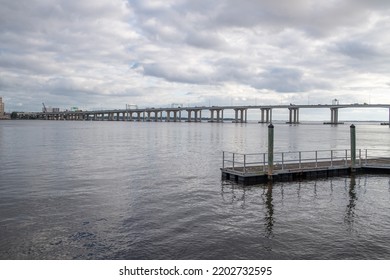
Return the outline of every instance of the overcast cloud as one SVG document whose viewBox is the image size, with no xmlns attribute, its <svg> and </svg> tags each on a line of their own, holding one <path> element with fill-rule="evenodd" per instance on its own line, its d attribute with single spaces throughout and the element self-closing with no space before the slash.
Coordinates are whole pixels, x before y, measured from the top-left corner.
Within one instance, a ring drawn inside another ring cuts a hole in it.
<svg viewBox="0 0 390 280">
<path fill-rule="evenodd" d="M 41 110 L 42 101 L 48 106 L 64 108 L 75 106 L 85 109 L 110 108 L 124 108 L 126 104 L 136 104 L 141 107 L 156 106 L 169 106 L 173 102 L 187 105 L 280 104 L 330 103 L 334 97 L 342 103 L 390 103 L 390 0 L 323 0 L 239 0 L 164 0 L 158 1 L 124 0 L 0 0 L 0 95 L 6 103 L 6 110 Z"/>
</svg>

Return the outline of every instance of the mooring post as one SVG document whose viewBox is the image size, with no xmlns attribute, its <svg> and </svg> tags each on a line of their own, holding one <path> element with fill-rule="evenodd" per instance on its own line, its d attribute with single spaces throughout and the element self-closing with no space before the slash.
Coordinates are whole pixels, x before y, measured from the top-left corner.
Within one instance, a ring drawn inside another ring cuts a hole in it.
<svg viewBox="0 0 390 280">
<path fill-rule="evenodd" d="M 355 127 L 353 124 L 350 126 L 350 130 L 351 152 L 351 172 L 355 172 L 356 154 L 356 132 Z"/>
<path fill-rule="evenodd" d="M 268 126 L 268 179 L 271 180 L 272 180 L 273 170 L 274 152 L 274 127 L 272 123 Z"/>
</svg>

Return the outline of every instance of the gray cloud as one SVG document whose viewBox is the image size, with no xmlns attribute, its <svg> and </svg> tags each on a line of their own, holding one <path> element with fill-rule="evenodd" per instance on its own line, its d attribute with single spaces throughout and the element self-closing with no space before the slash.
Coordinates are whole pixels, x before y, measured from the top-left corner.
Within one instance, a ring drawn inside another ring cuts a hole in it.
<svg viewBox="0 0 390 280">
<path fill-rule="evenodd" d="M 370 88 L 381 102 L 390 102 L 385 95 L 390 69 L 390 54 L 387 47 L 390 43 L 389 1 L 381 0 L 366 1 L 362 0 L 330 1 L 299 0 L 294 2 L 283 0 L 249 0 L 237 1 L 197 0 L 157 0 L 151 1 L 97 0 L 92 2 L 84 0 L 22 0 L 18 1 L 0 0 L 0 94 L 8 104 L 7 108 L 19 108 L 17 104 L 23 103 L 33 110 L 39 110 L 41 102 L 59 106 L 100 107 L 123 107 L 127 102 L 148 106 L 175 103 L 193 103 L 230 100 L 255 100 L 261 92 L 262 100 L 277 103 L 291 99 L 302 100 L 311 94 L 321 101 L 334 96 L 358 96 L 363 88 Z"/>
<path fill-rule="evenodd" d="M 259 78 L 255 80 L 254 87 L 261 89 L 268 89 L 273 90 L 279 92 L 302 92 L 307 90 L 308 88 L 307 84 L 303 80 L 303 72 L 297 69 L 285 68 L 269 68 L 266 72 L 259 74 Z"/>
<path fill-rule="evenodd" d="M 360 59 L 365 60 L 370 59 L 381 56 L 380 52 L 374 44 L 357 41 L 343 41 L 337 45 L 335 50 L 338 51 L 343 54 L 352 58 Z"/>
<path fill-rule="evenodd" d="M 206 72 L 199 69 L 195 66 L 188 65 L 180 63 L 171 63 L 163 64 L 151 63 L 149 64 L 144 64 L 143 66 L 145 75 L 152 76 L 165 79 L 168 81 L 181 83 L 200 84 L 204 84 L 208 82 L 207 76 Z"/>
</svg>

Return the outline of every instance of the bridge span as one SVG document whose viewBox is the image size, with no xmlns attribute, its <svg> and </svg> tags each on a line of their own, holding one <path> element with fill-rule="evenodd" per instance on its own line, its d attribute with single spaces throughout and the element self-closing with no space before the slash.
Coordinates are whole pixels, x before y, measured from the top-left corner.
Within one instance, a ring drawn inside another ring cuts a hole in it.
<svg viewBox="0 0 390 280">
<path fill-rule="evenodd" d="M 300 111 L 303 109 L 315 109 L 326 108 L 330 109 L 330 117 L 328 122 L 324 122 L 324 124 L 340 124 L 339 117 L 339 109 L 358 108 L 362 109 L 369 108 L 387 108 L 389 111 L 388 121 L 390 127 L 390 104 L 343 104 L 331 105 L 327 104 L 309 105 L 302 105 L 290 104 L 288 105 L 267 105 L 245 106 L 205 106 L 165 108 L 132 108 L 108 110 L 78 111 L 48 112 L 38 112 L 18 113 L 18 118 L 31 118 L 49 120 L 83 120 L 130 121 L 179 122 L 183 121 L 190 122 L 200 122 L 204 121 L 213 122 L 223 122 L 227 120 L 224 116 L 224 111 L 229 110 L 234 111 L 234 118 L 229 118 L 229 120 L 238 123 L 246 123 L 248 120 L 248 110 L 259 110 L 259 123 L 272 123 L 273 110 L 284 109 L 289 111 L 288 119 L 285 123 L 294 124 L 300 123 Z M 205 116 L 205 112 L 209 112 L 208 116 L 202 118 L 202 112 Z"/>
</svg>

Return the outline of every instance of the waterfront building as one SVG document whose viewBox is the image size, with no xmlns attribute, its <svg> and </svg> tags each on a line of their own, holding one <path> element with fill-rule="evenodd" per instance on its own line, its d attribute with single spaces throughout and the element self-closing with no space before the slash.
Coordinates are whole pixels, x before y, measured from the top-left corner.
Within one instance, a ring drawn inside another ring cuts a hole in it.
<svg viewBox="0 0 390 280">
<path fill-rule="evenodd" d="M 0 97 L 0 118 L 3 118 L 4 116 L 4 111 L 5 113 L 4 108 L 4 103 L 2 101 L 2 97 Z"/>
</svg>

